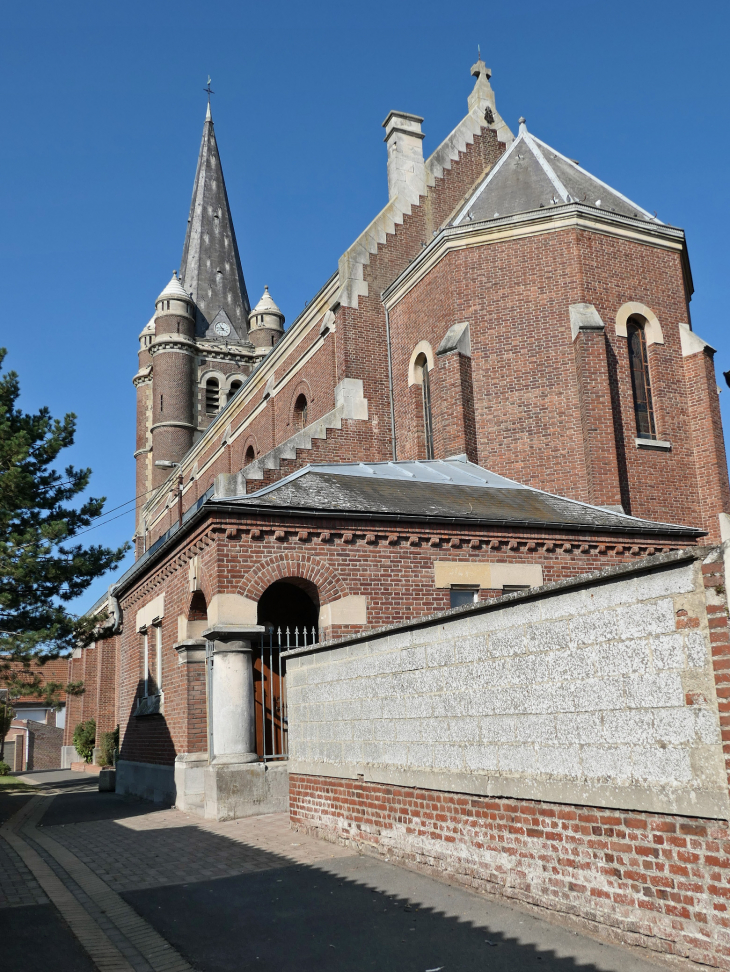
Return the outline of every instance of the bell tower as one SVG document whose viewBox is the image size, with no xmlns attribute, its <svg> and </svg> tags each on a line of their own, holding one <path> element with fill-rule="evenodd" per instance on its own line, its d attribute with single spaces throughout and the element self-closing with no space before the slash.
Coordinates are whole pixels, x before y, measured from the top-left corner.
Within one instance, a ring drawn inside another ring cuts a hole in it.
<svg viewBox="0 0 730 972">
<path fill-rule="evenodd" d="M 137 392 L 137 437 L 135 455 L 137 470 L 137 556 L 146 550 L 145 504 L 151 500 L 153 491 L 174 475 L 177 465 L 244 382 L 251 370 L 283 334 L 284 316 L 266 291 L 252 315 L 245 282 L 209 103 L 206 111 L 179 274 L 175 273 L 156 301 L 155 314 L 140 335 L 139 368 L 134 380 Z"/>
</svg>

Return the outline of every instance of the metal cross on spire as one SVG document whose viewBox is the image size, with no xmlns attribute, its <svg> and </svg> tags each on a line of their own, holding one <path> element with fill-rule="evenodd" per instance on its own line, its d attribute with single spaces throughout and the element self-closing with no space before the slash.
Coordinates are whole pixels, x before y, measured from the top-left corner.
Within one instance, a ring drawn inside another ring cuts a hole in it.
<svg viewBox="0 0 730 972">
<path fill-rule="evenodd" d="M 215 93 L 211 87 L 211 78 L 212 77 L 208 76 L 207 85 L 203 90 L 207 92 L 208 98 L 208 104 L 210 107 L 210 99 L 211 95 Z"/>
</svg>

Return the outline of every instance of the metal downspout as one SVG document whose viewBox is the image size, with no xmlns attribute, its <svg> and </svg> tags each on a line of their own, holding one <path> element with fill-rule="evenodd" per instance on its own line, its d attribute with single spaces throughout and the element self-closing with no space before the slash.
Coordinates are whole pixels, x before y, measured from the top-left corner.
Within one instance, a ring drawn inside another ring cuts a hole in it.
<svg viewBox="0 0 730 972">
<path fill-rule="evenodd" d="M 392 365 L 392 358 L 391 339 L 389 319 L 389 312 L 387 307 L 384 303 L 386 326 L 388 362 L 388 370 L 391 420 L 393 451 L 393 461 L 397 461 L 397 444 L 394 403 Z"/>
</svg>

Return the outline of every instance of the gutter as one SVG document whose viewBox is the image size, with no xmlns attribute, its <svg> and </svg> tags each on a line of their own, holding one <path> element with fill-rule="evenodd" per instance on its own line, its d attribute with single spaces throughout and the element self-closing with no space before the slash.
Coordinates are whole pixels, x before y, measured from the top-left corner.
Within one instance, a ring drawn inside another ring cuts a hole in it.
<svg viewBox="0 0 730 972">
<path fill-rule="evenodd" d="M 115 632 L 119 630 L 124 617 L 118 602 L 119 598 L 142 571 L 147 567 L 161 558 L 173 546 L 181 531 L 197 524 L 205 516 L 207 501 L 212 497 L 213 487 L 211 487 L 194 505 L 185 512 L 182 522 L 178 521 L 141 556 L 122 576 L 117 582 L 110 586 L 107 594 L 114 612 L 116 626 L 116 613 L 119 612 L 119 626 L 114 628 Z M 113 604 L 116 603 L 116 611 Z"/>
<path fill-rule="evenodd" d="M 440 523 L 469 525 L 558 529 L 577 532 L 602 533 L 622 533 L 658 535 L 675 535 L 685 537 L 699 537 L 707 535 L 705 531 L 690 527 L 684 528 L 672 525 L 662 528 L 657 524 L 656 529 L 633 526 L 615 526 L 588 524 L 576 524 L 572 522 L 504 519 L 480 517 L 445 516 L 441 514 L 352 511 L 347 509 L 327 510 L 308 508 L 278 508 L 262 505 L 238 504 L 215 500 L 214 507 L 228 513 L 240 513 L 244 510 L 273 517 L 278 516 L 287 517 L 304 516 L 330 519 L 340 517 L 353 518 L 370 522 L 381 520 L 391 520 L 413 522 L 427 521 Z"/>
</svg>

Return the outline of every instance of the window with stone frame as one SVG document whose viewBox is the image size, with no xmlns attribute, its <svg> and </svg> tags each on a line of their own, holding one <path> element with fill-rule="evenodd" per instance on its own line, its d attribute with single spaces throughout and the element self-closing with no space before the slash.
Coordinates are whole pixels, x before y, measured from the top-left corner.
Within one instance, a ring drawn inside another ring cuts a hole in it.
<svg viewBox="0 0 730 972">
<path fill-rule="evenodd" d="M 294 419 L 294 425 L 298 428 L 302 429 L 306 427 L 308 415 L 308 404 L 306 396 L 302 393 L 296 398 L 293 417 Z"/>
<path fill-rule="evenodd" d="M 627 337 L 637 438 L 656 439 L 656 432 L 650 374 L 647 351 L 647 344 L 644 323 L 639 317 L 631 317 L 627 323 Z"/>
<path fill-rule="evenodd" d="M 162 691 L 162 675 L 163 671 L 162 650 L 162 626 L 160 622 L 149 626 L 141 632 L 143 641 L 142 646 L 142 667 L 140 696 L 144 698 L 160 695 Z"/>
</svg>

